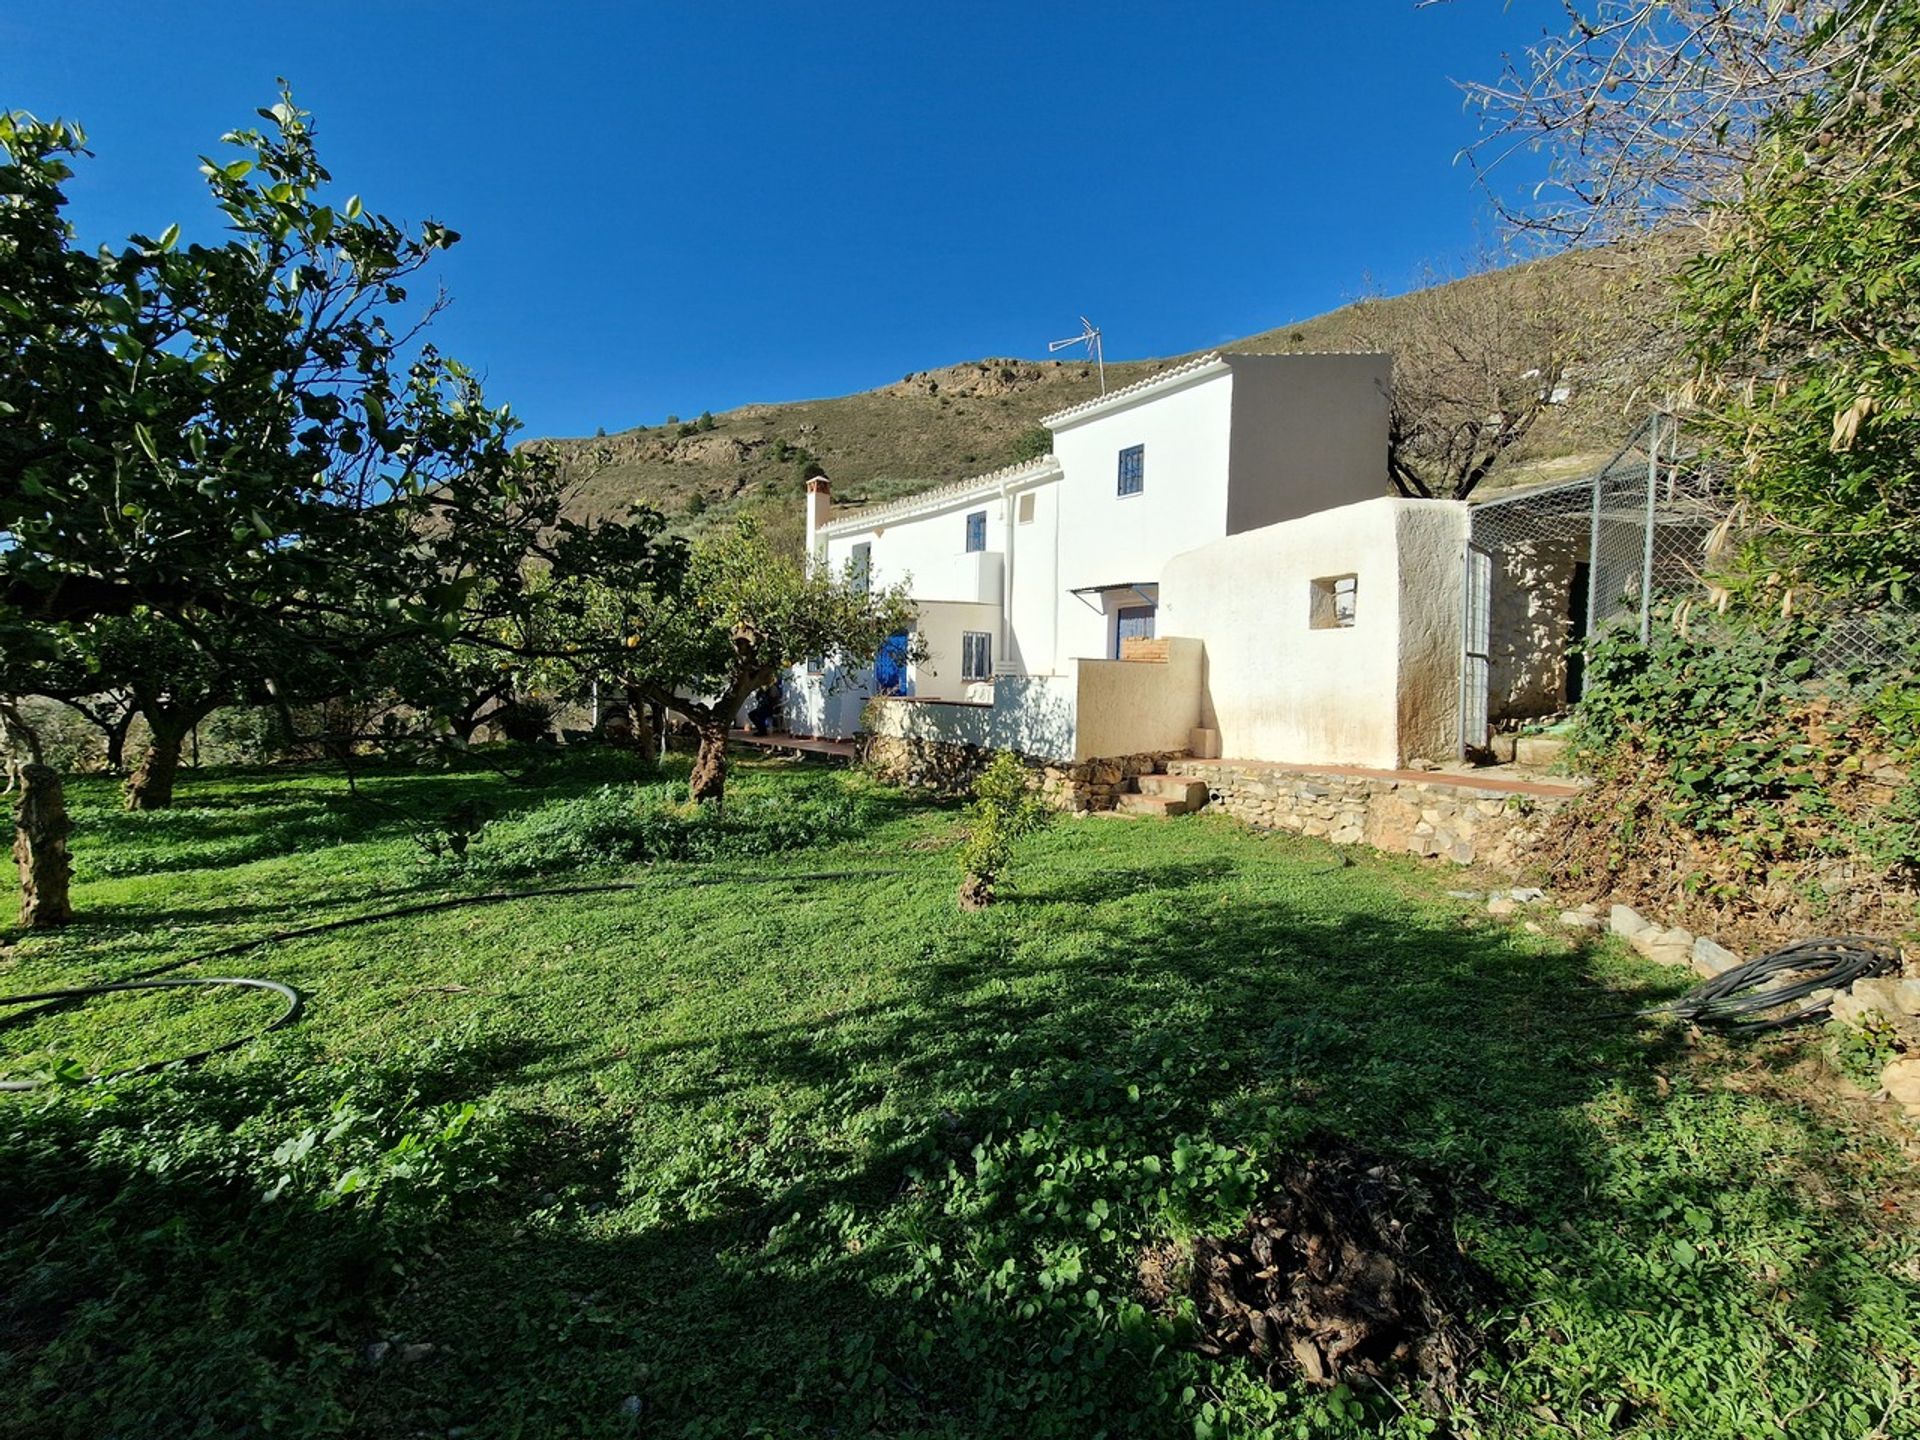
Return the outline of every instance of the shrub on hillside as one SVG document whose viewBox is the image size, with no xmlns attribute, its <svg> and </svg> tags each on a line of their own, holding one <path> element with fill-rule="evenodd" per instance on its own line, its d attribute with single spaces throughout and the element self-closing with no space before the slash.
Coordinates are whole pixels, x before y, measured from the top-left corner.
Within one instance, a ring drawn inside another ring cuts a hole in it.
<svg viewBox="0 0 1920 1440">
<path fill-rule="evenodd" d="M 1053 452 L 1053 434 L 1046 426 L 1036 423 L 1022 430 L 1014 440 L 1013 457 L 1016 462 L 1030 461 Z"/>
</svg>

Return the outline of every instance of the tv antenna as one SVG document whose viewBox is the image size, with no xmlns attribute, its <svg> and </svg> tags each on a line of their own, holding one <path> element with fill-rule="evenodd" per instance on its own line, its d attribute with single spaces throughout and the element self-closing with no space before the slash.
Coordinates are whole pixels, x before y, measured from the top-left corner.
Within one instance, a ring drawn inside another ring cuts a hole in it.
<svg viewBox="0 0 1920 1440">
<path fill-rule="evenodd" d="M 1101 332 L 1087 317 L 1081 316 L 1083 330 L 1081 334 L 1051 342 L 1047 348 L 1050 354 L 1067 348 L 1084 344 L 1097 369 L 1101 393 L 1105 394 L 1104 371 Z"/>
</svg>

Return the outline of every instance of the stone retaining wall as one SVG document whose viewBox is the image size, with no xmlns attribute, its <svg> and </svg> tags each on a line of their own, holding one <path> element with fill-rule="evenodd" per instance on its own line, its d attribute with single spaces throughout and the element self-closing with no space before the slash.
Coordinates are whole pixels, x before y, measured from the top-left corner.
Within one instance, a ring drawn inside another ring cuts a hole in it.
<svg viewBox="0 0 1920 1440">
<path fill-rule="evenodd" d="M 1377 849 L 1447 859 L 1463 865 L 1478 862 L 1509 873 L 1522 873 L 1543 836 L 1547 819 L 1571 797 L 1524 795 L 1453 783 L 1305 771 L 1273 766 L 1186 761 L 1170 762 L 1167 772 L 1206 781 L 1211 805 L 1251 825 L 1318 836 L 1338 845 L 1365 843 Z"/>
<path fill-rule="evenodd" d="M 996 752 L 988 748 L 946 741 L 876 735 L 867 737 L 861 761 L 878 778 L 889 783 L 922 787 L 947 795 L 967 795 Z M 1119 795 L 1126 793 L 1128 782 L 1140 775 L 1157 773 L 1185 755 L 1184 751 L 1152 752 L 1071 762 L 1044 762 L 1021 756 L 1052 808 L 1075 813 L 1112 810 Z"/>
</svg>

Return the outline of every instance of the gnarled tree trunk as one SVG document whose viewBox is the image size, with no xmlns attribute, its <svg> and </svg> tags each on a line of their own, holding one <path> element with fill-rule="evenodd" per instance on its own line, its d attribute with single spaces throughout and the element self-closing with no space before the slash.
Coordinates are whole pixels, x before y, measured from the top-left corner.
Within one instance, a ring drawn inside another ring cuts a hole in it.
<svg viewBox="0 0 1920 1440">
<path fill-rule="evenodd" d="M 701 716 L 696 722 L 698 746 L 689 781 L 690 798 L 696 801 L 723 800 L 728 765 L 727 750 L 731 714 L 729 710 Z"/>
<path fill-rule="evenodd" d="M 182 743 L 192 723 L 182 723 L 179 717 L 148 715 L 151 738 L 139 765 L 129 777 L 125 787 L 125 808 L 134 812 L 168 808 L 172 805 L 175 780 L 181 759 Z"/>
<path fill-rule="evenodd" d="M 21 884 L 20 925 L 31 929 L 55 927 L 69 922 L 73 918 L 69 891 L 71 864 L 66 841 L 71 826 L 65 810 L 62 785 L 58 772 L 43 764 L 33 763 L 20 768 L 21 792 L 16 816 L 13 852 L 19 868 Z"/>
</svg>

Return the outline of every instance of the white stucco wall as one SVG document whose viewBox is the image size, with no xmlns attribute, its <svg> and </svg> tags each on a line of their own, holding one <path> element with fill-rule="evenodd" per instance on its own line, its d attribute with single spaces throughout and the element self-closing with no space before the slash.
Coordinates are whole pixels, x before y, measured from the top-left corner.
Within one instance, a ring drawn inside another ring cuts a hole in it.
<svg viewBox="0 0 1920 1440">
<path fill-rule="evenodd" d="M 851 738 L 859 730 L 861 711 L 867 697 L 870 671 L 852 683 L 843 682 L 837 670 L 817 676 L 808 675 L 803 667 L 795 667 L 782 677 L 783 721 L 790 734 L 832 739 Z"/>
<path fill-rule="evenodd" d="M 1016 489 L 1009 501 L 1014 519 L 1009 531 L 1010 545 L 1005 558 L 1009 599 L 1004 653 L 996 657 L 996 665 L 1014 674 L 1047 675 L 1058 670 L 1057 632 L 1061 589 L 1059 582 L 1059 482 L 1057 478 Z M 1021 494 L 1032 495 L 1034 515 L 1030 523 L 1018 523 Z"/>
<path fill-rule="evenodd" d="M 875 586 L 891 585 L 910 578 L 915 599 L 963 601 L 999 600 L 1006 523 L 1004 499 L 996 493 L 990 497 L 963 498 L 907 517 L 862 525 L 858 509 L 836 519 L 826 538 L 826 561 L 836 575 L 844 570 L 857 543 L 871 544 L 870 577 Z M 965 551 L 966 516 L 980 510 L 987 514 L 985 552 Z"/>
<path fill-rule="evenodd" d="M 1465 547 L 1470 526 L 1465 505 L 1455 502 L 1393 501 L 1400 562 L 1398 714 L 1398 750 L 1401 761 L 1419 756 L 1440 761 L 1461 754 L 1461 691 L 1463 660 L 1465 589 Z"/>
<path fill-rule="evenodd" d="M 1075 759 L 1076 712 L 1074 682 L 1070 677 L 1002 677 L 995 685 L 993 703 L 984 705 L 885 699 L 876 700 L 867 710 L 875 734 L 904 738 L 919 738 L 1014 751 L 1047 761 Z"/>
<path fill-rule="evenodd" d="M 993 694 L 992 682 L 968 682 L 962 678 L 962 635 L 968 631 L 983 632 L 993 637 L 992 646 L 996 660 L 1000 649 L 999 630 L 1001 611 L 999 605 L 931 600 L 920 604 L 916 627 L 925 651 L 924 658 L 914 661 L 909 669 L 914 697 L 990 702 Z"/>
<path fill-rule="evenodd" d="M 1338 763 L 1394 768 L 1417 753 L 1452 755 L 1458 743 L 1442 744 L 1449 717 L 1458 728 L 1461 578 L 1466 530 L 1465 505 L 1381 497 L 1228 537 L 1170 560 L 1162 578 L 1159 634 L 1200 638 L 1206 644 L 1200 723 L 1219 731 L 1224 756 L 1301 763 Z M 1313 579 L 1347 574 L 1359 577 L 1354 625 L 1316 630 L 1311 624 Z"/>
<path fill-rule="evenodd" d="M 1170 639 L 1167 661 L 1078 660 L 1076 758 L 1085 759 L 1189 748 L 1190 732 L 1199 724 L 1203 673 L 1203 644 L 1194 638 Z"/>
<path fill-rule="evenodd" d="M 1199 371 L 1194 381 L 1086 419 L 1068 418 L 1054 426 L 1055 455 L 1065 471 L 1060 487 L 1060 640 L 1056 666 L 1071 658 L 1106 659 L 1113 655 L 1112 605 L 1096 608 L 1065 592 L 1084 586 L 1158 581 L 1167 558 L 1225 534 L 1232 410 L 1232 375 L 1225 366 Z M 1144 485 L 1140 494 L 1123 497 L 1117 494 L 1118 454 L 1132 445 L 1144 445 Z M 1114 604 L 1139 602 L 1123 597 Z"/>
</svg>

